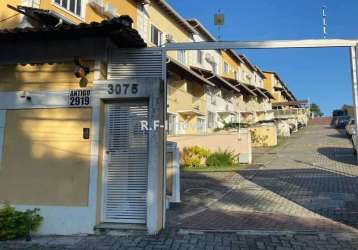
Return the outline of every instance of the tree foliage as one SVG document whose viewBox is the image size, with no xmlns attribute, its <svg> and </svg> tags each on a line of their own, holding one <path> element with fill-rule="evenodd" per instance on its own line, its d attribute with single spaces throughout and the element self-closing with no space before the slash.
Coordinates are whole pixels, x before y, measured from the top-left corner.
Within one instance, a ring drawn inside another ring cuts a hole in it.
<svg viewBox="0 0 358 250">
<path fill-rule="evenodd" d="M 314 103 L 312 103 L 310 109 L 311 113 L 312 113 L 316 116 L 320 116 L 320 117 L 324 115 L 324 114 L 325 113 L 321 112 L 320 107 L 318 104 Z"/>
</svg>

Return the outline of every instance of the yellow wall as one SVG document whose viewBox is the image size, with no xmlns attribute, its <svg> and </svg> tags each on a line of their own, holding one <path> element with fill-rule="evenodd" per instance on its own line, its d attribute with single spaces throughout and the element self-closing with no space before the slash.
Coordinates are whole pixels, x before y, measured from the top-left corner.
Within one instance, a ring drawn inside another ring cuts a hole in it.
<svg viewBox="0 0 358 250">
<path fill-rule="evenodd" d="M 276 99 L 272 100 L 272 103 L 283 102 L 289 101 L 281 93 L 281 91 L 275 91 L 274 89 L 275 85 L 277 87 L 282 87 L 282 85 L 275 75 L 274 74 L 265 72 L 266 79 L 264 79 L 264 88 L 268 90 L 274 97 Z M 275 83 L 277 82 L 278 84 Z"/>
<path fill-rule="evenodd" d="M 76 109 L 45 109 L 23 110 L 7 110 L 3 157 L 0 173 L 0 201 L 8 201 L 13 204 L 37 205 L 87 206 L 88 196 L 91 140 L 83 140 L 83 128 L 91 128 L 91 109 Z"/>
<path fill-rule="evenodd" d="M 236 60 L 232 58 L 232 57 L 228 52 L 224 51 L 222 51 L 222 58 L 224 62 L 226 62 L 229 66 L 229 72 L 227 73 L 224 72 L 224 63 L 222 64 L 223 70 L 222 68 L 223 75 L 224 77 L 228 77 L 234 79 L 235 79 L 235 70 L 238 74 L 239 72 L 239 65 L 236 61 Z"/>
<path fill-rule="evenodd" d="M 204 114 L 207 112 L 205 89 L 204 85 L 199 83 L 183 79 L 178 75 L 172 72 L 171 73 L 172 78 L 169 79 L 168 90 L 168 111 L 174 113 L 185 110 L 191 110 L 198 107 L 198 111 Z"/>
<path fill-rule="evenodd" d="M 255 147 L 264 147 L 273 146 L 277 145 L 277 130 L 275 126 L 262 126 L 258 127 L 251 127 L 250 130 L 252 134 L 251 133 L 252 145 Z M 256 136 L 256 141 L 255 139 Z"/>
<path fill-rule="evenodd" d="M 272 95 L 274 91 L 273 86 L 274 88 L 274 81 L 273 83 L 274 78 L 274 74 L 268 73 L 265 72 L 264 74 L 266 78 L 264 80 L 264 88 L 270 92 Z"/>
<path fill-rule="evenodd" d="M 187 42 L 191 40 L 191 35 L 182 28 L 180 26 L 176 21 L 165 12 L 157 5 L 155 1 L 152 1 L 149 11 L 150 22 L 154 25 L 160 30 L 165 33 L 173 35 L 173 39 L 177 42 Z"/>
<path fill-rule="evenodd" d="M 85 10 L 83 17 L 80 17 L 72 13 L 53 3 L 53 0 L 42 0 L 39 7 L 42 9 L 51 10 L 59 14 L 69 20 L 77 24 L 83 22 L 87 22 L 87 23 L 95 21 L 99 22 L 106 18 L 100 13 L 97 13 L 91 6 L 87 4 Z M 105 0 L 104 3 L 110 3 L 116 8 L 119 15 L 128 15 L 134 20 L 133 26 L 135 29 L 137 18 L 137 5 L 135 0 Z M 18 13 L 10 9 L 5 5 L 9 4 L 14 6 L 21 5 L 22 0 L 9 0 L 7 1 L 0 1 L 0 20 L 4 19 L 13 15 Z M 0 29 L 7 28 L 15 28 L 19 24 L 20 18 L 20 14 L 18 16 L 0 24 Z"/>
<path fill-rule="evenodd" d="M 182 28 L 181 27 L 174 19 L 174 18 L 170 16 L 163 10 L 158 5 L 155 1 L 152 1 L 150 6 L 149 9 L 149 15 L 150 23 L 157 27 L 160 31 L 166 34 L 170 34 L 172 35 L 175 42 L 188 42 L 192 41 L 191 36 L 187 31 Z M 167 53 L 171 57 L 177 59 L 177 52 L 175 51 L 171 51 Z M 153 46 L 153 44 L 149 44 L 149 46 Z M 187 56 L 188 58 L 188 54 L 187 52 Z"/>
<path fill-rule="evenodd" d="M 20 15 L 16 15 L 18 12 L 16 12 L 8 8 L 7 5 L 8 4 L 15 6 L 19 5 L 21 4 L 21 0 L 9 0 L 5 1 L 0 1 L 0 20 L 3 20 L 7 18 L 11 18 L 7 20 L 6 21 L 0 22 L 0 29 L 4 29 L 7 28 L 9 29 L 14 28 L 18 26 L 20 21 Z M 12 18 L 9 17 L 14 16 L 15 14 L 16 16 Z"/>
<path fill-rule="evenodd" d="M 28 91 L 33 90 L 65 90 L 71 88 L 79 88 L 80 84 L 79 83 L 80 79 L 75 77 L 74 73 L 75 65 L 71 62 L 66 64 L 55 64 L 53 65 L 45 64 L 34 66 L 28 65 L 24 66 L 20 65 L 0 66 L 0 91 L 19 91 L 24 90 Z M 90 83 L 86 86 L 91 88 L 93 80 L 93 71 L 86 76 L 89 82 Z M 93 63 L 87 63 L 90 67 L 93 70 Z"/>
</svg>

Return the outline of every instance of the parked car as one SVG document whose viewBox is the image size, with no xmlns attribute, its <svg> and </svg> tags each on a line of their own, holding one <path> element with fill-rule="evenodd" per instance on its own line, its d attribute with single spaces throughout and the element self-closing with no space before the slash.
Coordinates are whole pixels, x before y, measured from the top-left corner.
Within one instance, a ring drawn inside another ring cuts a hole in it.
<svg viewBox="0 0 358 250">
<path fill-rule="evenodd" d="M 356 127 L 355 123 L 355 119 L 351 118 L 345 128 L 346 130 L 346 132 L 347 136 L 351 137 L 353 133 L 354 130 L 355 132 Z"/>
<path fill-rule="evenodd" d="M 346 128 L 344 127 L 348 124 L 350 117 L 346 116 L 341 116 L 337 118 L 335 126 L 338 129 Z"/>
<path fill-rule="evenodd" d="M 301 129 L 305 127 L 305 124 L 302 122 L 298 122 L 298 129 Z"/>
</svg>

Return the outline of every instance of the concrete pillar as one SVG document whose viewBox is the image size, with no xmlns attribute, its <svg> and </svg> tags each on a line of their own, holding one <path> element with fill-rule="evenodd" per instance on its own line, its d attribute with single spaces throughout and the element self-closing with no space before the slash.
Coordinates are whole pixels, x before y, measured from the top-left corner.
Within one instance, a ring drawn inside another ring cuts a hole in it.
<svg viewBox="0 0 358 250">
<path fill-rule="evenodd" d="M 351 47 L 350 51 L 351 59 L 352 82 L 353 105 L 354 109 L 354 116 L 356 123 L 355 130 L 356 128 L 356 134 L 357 136 L 355 136 L 356 140 L 355 142 L 356 148 L 357 150 L 357 144 L 358 128 L 357 122 L 358 120 L 358 86 L 357 88 L 358 82 L 358 73 L 357 69 L 358 61 L 357 54 L 358 56 L 358 43 L 355 47 Z"/>
</svg>

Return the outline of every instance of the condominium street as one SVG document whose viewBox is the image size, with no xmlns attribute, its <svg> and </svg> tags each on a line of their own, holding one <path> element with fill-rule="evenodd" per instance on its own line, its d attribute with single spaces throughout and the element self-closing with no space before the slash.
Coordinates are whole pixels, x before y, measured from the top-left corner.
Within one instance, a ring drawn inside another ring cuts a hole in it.
<svg viewBox="0 0 358 250">
<path fill-rule="evenodd" d="M 182 221 L 176 224 L 181 227 L 193 229 L 249 230 L 306 230 L 333 231 L 355 231 L 354 227 L 358 228 L 358 199 L 358 171 L 352 151 L 351 143 L 344 134 L 332 128 L 325 126 L 312 126 L 289 139 L 282 145 L 257 157 L 257 161 L 264 165 L 243 170 L 238 173 L 227 174 L 221 181 L 217 181 L 215 174 L 205 176 L 205 187 L 219 193 L 217 202 L 210 202 L 206 209 L 198 209 L 198 213 L 189 212 L 185 211 Z M 199 175 L 191 180 L 197 188 Z M 192 208 L 194 202 L 188 202 Z M 226 190 L 223 186 L 227 186 Z"/>
<path fill-rule="evenodd" d="M 144 236 L 140 235 L 124 236 L 53 237 L 36 238 L 30 243 L 20 241 L 0 243 L 0 249 L 37 249 L 36 246 L 45 249 L 209 249 L 358 249 L 358 201 L 358 171 L 349 140 L 338 130 L 325 126 L 311 126 L 288 139 L 278 147 L 262 153 L 257 159 L 260 164 L 236 173 L 182 174 L 183 203 L 169 211 L 169 227 L 157 236 Z"/>
</svg>

